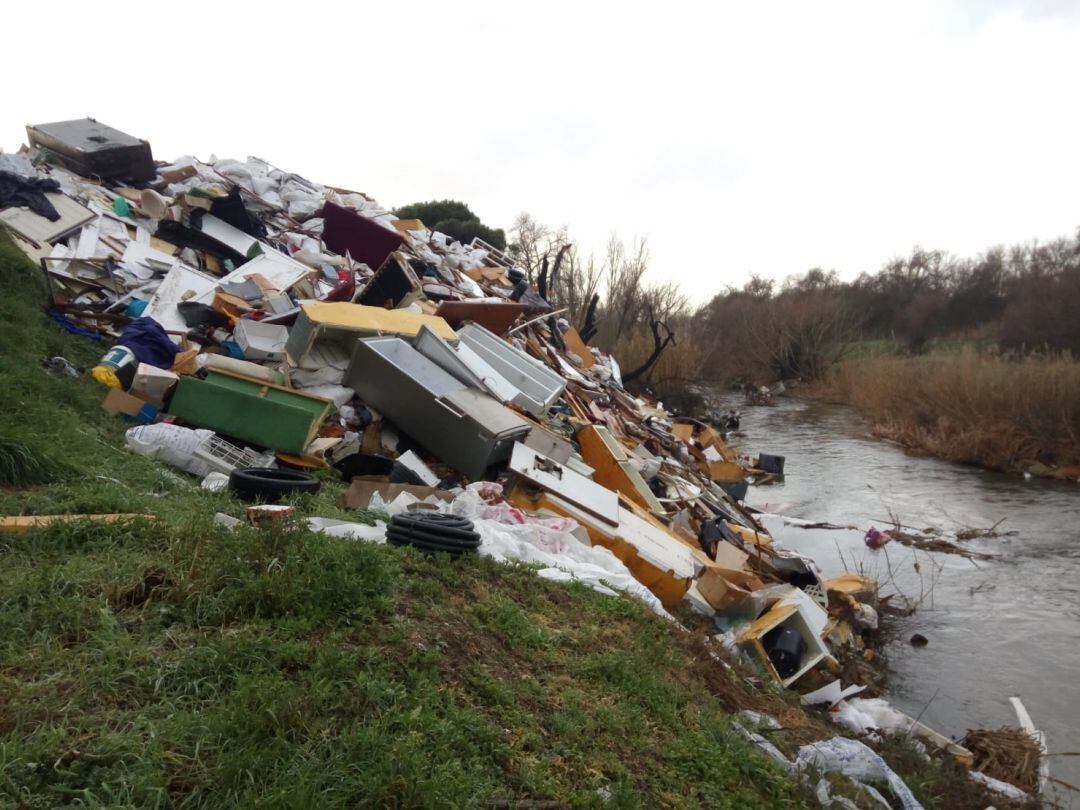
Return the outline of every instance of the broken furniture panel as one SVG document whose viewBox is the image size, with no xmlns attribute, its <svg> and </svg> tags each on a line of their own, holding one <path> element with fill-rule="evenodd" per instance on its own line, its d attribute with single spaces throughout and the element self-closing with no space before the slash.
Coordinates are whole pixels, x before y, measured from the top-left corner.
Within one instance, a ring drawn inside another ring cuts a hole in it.
<svg viewBox="0 0 1080 810">
<path fill-rule="evenodd" d="M 302 453 L 314 438 L 333 404 L 329 400 L 282 387 L 253 380 L 223 371 L 210 371 L 204 379 L 187 376 L 180 379 L 170 404 L 170 413 L 193 425 L 211 430 L 260 446 L 288 453 Z"/>
<path fill-rule="evenodd" d="M 483 267 L 465 270 L 463 275 L 476 282 L 485 281 L 502 287 L 509 288 L 513 286 L 506 277 L 506 267 L 497 266 L 495 267 Z"/>
<path fill-rule="evenodd" d="M 84 521 L 110 523 L 121 523 L 138 520 L 155 520 L 155 515 L 135 513 L 113 513 L 109 514 L 74 514 L 5 516 L 0 518 L 0 533 L 24 533 L 36 528 L 48 526 L 54 523 Z"/>
<path fill-rule="evenodd" d="M 403 232 L 424 230 L 427 228 L 420 219 L 412 218 L 414 219 L 397 219 L 390 222 L 396 229 Z"/>
<path fill-rule="evenodd" d="M 562 338 L 568 350 L 579 358 L 583 369 L 589 369 L 593 367 L 596 361 L 588 347 L 582 339 L 579 333 L 575 327 L 571 326 L 562 333 Z"/>
<path fill-rule="evenodd" d="M 514 505 L 525 510 L 544 511 L 575 519 L 586 531 L 592 544 L 606 548 L 625 564 L 632 574 L 667 606 L 676 605 L 690 588 L 701 567 L 689 548 L 668 532 L 647 521 L 628 507 L 628 500 L 617 508 L 618 523 L 614 526 L 561 495 L 540 488 L 520 477 L 508 494 L 508 500 Z"/>
<path fill-rule="evenodd" d="M 594 481 L 620 493 L 655 515 L 664 516 L 666 511 L 637 470 L 630 462 L 624 448 L 604 426 L 588 425 L 578 430 L 577 437 L 583 459 L 594 469 Z"/>
<path fill-rule="evenodd" d="M 423 290 L 419 280 L 403 254 L 393 254 L 374 274 L 355 301 L 364 305 L 387 308 L 396 308 L 408 305 L 423 296 Z"/>
<path fill-rule="evenodd" d="M 469 323 L 456 333 L 463 343 L 517 389 L 518 394 L 510 400 L 535 416 L 542 416 L 556 400 L 565 388 L 565 380 L 546 366 L 476 323 Z"/>
<path fill-rule="evenodd" d="M 403 310 L 392 310 L 342 302 L 326 303 L 319 302 L 302 305 L 300 314 L 291 330 L 286 350 L 292 365 L 306 367 L 309 354 L 325 346 L 351 359 L 356 344 L 363 338 L 387 335 L 415 338 L 425 326 L 437 335 L 452 343 L 457 343 L 457 335 L 442 318 Z"/>
<path fill-rule="evenodd" d="M 458 301 L 446 300 L 439 304 L 436 314 L 444 318 L 455 330 L 467 322 L 475 322 L 496 335 L 503 335 L 526 309 L 522 304 L 513 302 L 485 301 Z"/>
<path fill-rule="evenodd" d="M 95 215 L 92 211 L 64 194 L 57 192 L 46 192 L 45 196 L 60 215 L 59 220 L 53 221 L 25 207 L 11 207 L 0 211 L 0 222 L 22 237 L 36 244 L 44 244 L 51 243 L 72 232 L 94 219 Z"/>
<path fill-rule="evenodd" d="M 288 328 L 281 326 L 248 319 L 241 319 L 236 322 L 234 333 L 235 341 L 243 351 L 245 359 L 252 361 L 269 361 L 276 362 L 282 359 L 289 334 Z"/>
<path fill-rule="evenodd" d="M 219 242 L 222 246 L 243 256 L 253 257 L 261 253 L 274 250 L 270 246 L 264 245 L 257 239 L 227 222 L 209 213 L 205 214 L 199 218 L 197 227 L 207 236 Z"/>
<path fill-rule="evenodd" d="M 532 429 L 523 443 L 538 453 L 562 464 L 568 463 L 575 454 L 574 446 L 570 441 L 538 424 L 533 424 Z"/>
<path fill-rule="evenodd" d="M 728 461 L 706 461 L 706 465 L 709 473 L 709 477 L 714 481 L 720 483 L 738 483 L 745 479 L 747 474 L 745 469 L 740 465 L 734 462 Z"/>
<path fill-rule="evenodd" d="M 311 268 L 277 251 L 270 251 L 259 255 L 217 280 L 218 285 L 239 284 L 252 277 L 258 275 L 269 284 L 272 289 L 285 292 L 313 272 Z M 208 304 L 213 301 L 214 291 L 202 294 L 195 300 Z"/>
<path fill-rule="evenodd" d="M 472 369 L 458 354 L 455 348 L 425 326 L 420 331 L 412 345 L 418 351 L 445 371 L 449 373 L 462 383 L 476 390 L 487 391 L 489 390 L 483 378 Z"/>
<path fill-rule="evenodd" d="M 404 237 L 399 233 L 348 208 L 327 201 L 321 211 L 324 221 L 323 240 L 329 250 L 343 256 L 348 253 L 354 261 L 364 263 L 374 270 L 379 270 L 392 252 L 399 249 L 404 244 Z"/>
<path fill-rule="evenodd" d="M 589 513 L 614 526 L 619 524 L 619 501 L 616 493 L 538 453 L 523 443 L 514 447 L 509 468 L 530 483 L 560 496 Z"/>
<path fill-rule="evenodd" d="M 209 294 L 211 300 L 220 280 L 200 271 L 182 264 L 177 261 L 162 280 L 144 311 L 144 315 L 154 318 L 168 332 L 186 333 L 189 327 L 177 308 L 179 303 L 190 300 L 197 300 Z"/>
<path fill-rule="evenodd" d="M 386 337 L 359 341 L 343 382 L 355 390 L 360 397 L 434 455 L 472 479 L 481 479 L 490 466 L 507 458 L 515 441 L 528 433 L 532 426 L 516 414 L 481 392 L 472 390 L 400 338 Z"/>
<path fill-rule="evenodd" d="M 417 350 L 463 383 L 477 390 L 486 392 L 500 402 L 510 402 L 518 394 L 517 390 L 490 366 L 464 345 L 452 346 L 446 341 L 427 327 L 422 327 L 413 344 Z"/>
</svg>

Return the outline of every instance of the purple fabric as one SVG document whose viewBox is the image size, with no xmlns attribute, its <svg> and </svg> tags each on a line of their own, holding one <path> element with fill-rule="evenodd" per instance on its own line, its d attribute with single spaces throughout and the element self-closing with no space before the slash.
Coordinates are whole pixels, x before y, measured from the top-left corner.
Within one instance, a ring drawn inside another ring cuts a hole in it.
<svg viewBox="0 0 1080 810">
<path fill-rule="evenodd" d="M 171 369 L 179 349 L 159 323 L 150 317 L 142 317 L 131 322 L 124 330 L 116 344 L 129 348 L 139 361 L 164 369 Z"/>
</svg>

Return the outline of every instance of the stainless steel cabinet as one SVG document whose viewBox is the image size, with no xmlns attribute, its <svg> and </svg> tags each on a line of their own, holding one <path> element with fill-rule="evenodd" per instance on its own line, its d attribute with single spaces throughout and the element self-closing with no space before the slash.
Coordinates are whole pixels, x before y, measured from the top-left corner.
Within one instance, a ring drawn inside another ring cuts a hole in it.
<svg viewBox="0 0 1080 810">
<path fill-rule="evenodd" d="M 471 479 L 481 479 L 488 467 L 508 458 L 515 442 L 531 431 L 530 423 L 485 394 L 470 388 L 399 338 L 374 338 L 358 342 L 343 383 L 357 392 L 359 396 L 430 452 Z"/>
</svg>

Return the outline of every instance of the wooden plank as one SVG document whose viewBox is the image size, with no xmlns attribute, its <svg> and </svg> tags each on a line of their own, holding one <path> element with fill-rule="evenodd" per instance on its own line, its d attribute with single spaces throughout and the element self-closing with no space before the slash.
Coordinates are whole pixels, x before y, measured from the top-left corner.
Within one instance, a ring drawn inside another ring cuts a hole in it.
<svg viewBox="0 0 1080 810">
<path fill-rule="evenodd" d="M 138 519 L 154 520 L 155 516 L 147 514 L 129 513 L 112 513 L 110 514 L 72 514 L 29 516 L 12 516 L 0 518 L 0 532 L 9 533 L 23 533 L 34 528 L 46 526 L 56 522 L 88 521 L 112 523 L 123 522 Z"/>
</svg>

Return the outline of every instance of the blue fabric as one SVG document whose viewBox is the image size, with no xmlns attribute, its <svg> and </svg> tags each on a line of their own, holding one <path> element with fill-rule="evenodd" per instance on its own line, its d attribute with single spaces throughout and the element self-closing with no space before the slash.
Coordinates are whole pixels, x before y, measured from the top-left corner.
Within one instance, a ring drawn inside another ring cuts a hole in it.
<svg viewBox="0 0 1080 810">
<path fill-rule="evenodd" d="M 131 322 L 124 330 L 116 344 L 129 348 L 139 361 L 162 369 L 171 369 L 176 355 L 179 350 L 159 323 L 150 317 L 142 317 Z"/>
<path fill-rule="evenodd" d="M 69 332 L 76 335 L 89 338 L 96 341 L 102 340 L 102 336 L 95 332 L 80 327 L 70 320 L 57 310 L 49 310 L 48 315 L 52 320 L 64 329 Z"/>
</svg>

